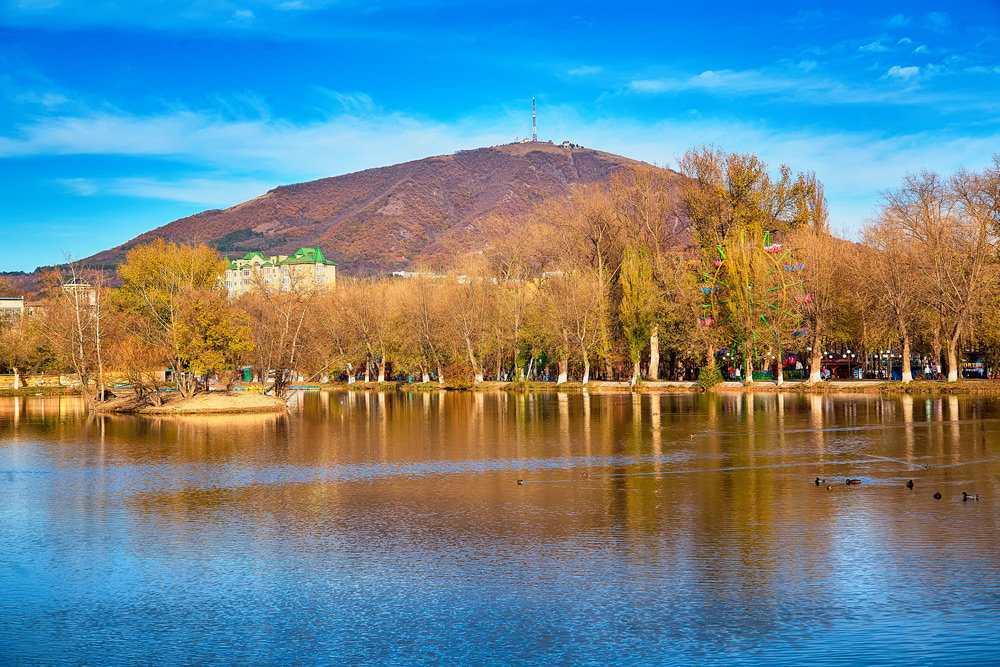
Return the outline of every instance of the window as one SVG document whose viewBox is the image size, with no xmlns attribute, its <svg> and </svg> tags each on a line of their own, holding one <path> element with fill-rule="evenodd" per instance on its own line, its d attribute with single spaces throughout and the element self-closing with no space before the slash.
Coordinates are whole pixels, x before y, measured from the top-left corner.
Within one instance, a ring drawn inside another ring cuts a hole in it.
<svg viewBox="0 0 1000 667">
<path fill-rule="evenodd" d="M 245 268 L 242 270 L 242 274 L 245 278 L 246 277 L 250 276 L 251 272 L 249 268 Z"/>
<path fill-rule="evenodd" d="M 282 285 L 283 284 L 290 284 L 290 277 L 286 275 L 281 278 Z"/>
</svg>

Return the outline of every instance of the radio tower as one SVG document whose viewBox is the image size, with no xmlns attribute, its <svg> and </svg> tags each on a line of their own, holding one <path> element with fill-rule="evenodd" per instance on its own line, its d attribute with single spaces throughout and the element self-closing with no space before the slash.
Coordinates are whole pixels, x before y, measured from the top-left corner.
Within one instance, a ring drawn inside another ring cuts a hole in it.
<svg viewBox="0 0 1000 667">
<path fill-rule="evenodd" d="M 537 128 L 535 108 L 535 99 L 533 96 L 532 101 L 532 143 L 537 143 Z"/>
</svg>

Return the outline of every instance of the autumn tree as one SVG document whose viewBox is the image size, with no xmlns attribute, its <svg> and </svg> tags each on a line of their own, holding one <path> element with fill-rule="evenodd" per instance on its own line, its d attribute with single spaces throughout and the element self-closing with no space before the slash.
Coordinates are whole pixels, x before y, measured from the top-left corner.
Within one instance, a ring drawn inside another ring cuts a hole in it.
<svg viewBox="0 0 1000 667">
<path fill-rule="evenodd" d="M 761 267 L 766 265 L 756 253 L 744 249 L 763 247 L 765 232 L 776 242 L 793 229 L 807 228 L 817 235 L 826 233 L 826 206 L 821 185 L 813 173 L 800 173 L 794 176 L 789 166 L 781 165 L 776 176 L 772 176 L 766 164 L 753 154 L 729 153 L 713 147 L 704 146 L 686 152 L 679 161 L 679 169 L 687 178 L 681 184 L 681 201 L 690 223 L 699 254 L 701 275 L 714 275 L 717 262 L 723 262 L 719 249 L 726 253 L 724 271 L 741 290 L 730 303 L 728 321 L 739 328 L 735 333 L 747 357 L 748 335 L 752 338 L 759 327 L 748 307 L 761 302 L 759 289 L 771 289 L 773 285 L 763 287 Z M 713 347 L 726 339 L 724 327 L 718 329 L 714 340 L 708 339 L 708 364 L 714 364 Z"/>
<path fill-rule="evenodd" d="M 649 337 L 657 306 L 659 295 L 654 282 L 651 263 L 644 247 L 628 246 L 625 252 L 620 274 L 620 281 L 622 293 L 619 309 L 619 317 L 627 347 L 628 357 L 633 366 L 631 384 L 635 386 L 640 376 L 640 357 Z"/>
<path fill-rule="evenodd" d="M 133 333 L 152 347 L 164 350 L 172 368 L 175 385 L 179 393 L 186 398 L 192 397 L 197 389 L 196 376 L 186 365 L 192 351 L 184 347 L 194 339 L 185 335 L 185 320 L 192 306 L 210 299 L 213 292 L 221 290 L 221 280 L 226 264 L 217 251 L 205 245 L 188 246 L 157 239 L 151 243 L 133 247 L 127 253 L 125 262 L 118 267 L 118 275 L 122 282 L 121 293 L 128 312 L 136 316 L 131 321 L 134 327 Z"/>
<path fill-rule="evenodd" d="M 915 331 L 919 324 L 920 306 L 925 287 L 922 272 L 915 270 L 919 263 L 917 248 L 910 242 L 892 208 L 888 207 L 881 210 L 878 217 L 867 222 L 863 231 L 863 240 L 866 252 L 857 253 L 854 269 L 857 275 L 863 275 L 866 279 L 857 285 L 860 295 L 884 306 L 886 317 L 883 326 L 894 330 L 901 343 L 902 351 L 902 383 L 908 383 L 912 380 L 911 357 L 911 344 Z"/>
<path fill-rule="evenodd" d="M 559 351 L 559 383 L 568 381 L 568 362 L 571 355 L 578 354 L 583 367 L 581 381 L 585 385 L 590 381 L 591 359 L 600 341 L 600 326 L 603 316 L 601 309 L 604 303 L 601 284 L 597 272 L 591 267 L 572 267 L 567 265 L 563 270 L 552 272 L 541 284 L 539 299 L 540 313 L 538 330 L 549 333 L 550 347 Z"/>
<path fill-rule="evenodd" d="M 681 208 L 678 195 L 677 175 L 667 170 L 647 164 L 636 164 L 616 171 L 610 176 L 606 190 L 614 220 L 625 243 L 625 248 L 643 248 L 651 268 L 651 277 L 660 293 L 670 292 L 674 284 L 672 271 L 675 267 L 674 256 L 683 248 L 685 226 L 679 215 Z M 649 338 L 650 358 L 648 378 L 658 380 L 660 348 L 660 324 L 669 319 L 669 313 L 662 309 L 668 304 L 668 299 L 659 299 L 658 304 L 662 308 L 652 315 L 649 325 Z"/>
<path fill-rule="evenodd" d="M 966 327 L 996 282 L 996 208 L 991 202 L 992 179 L 990 170 L 980 174 L 961 171 L 949 180 L 927 171 L 907 175 L 901 188 L 883 193 L 882 215 L 895 221 L 902 233 L 902 241 L 913 246 L 917 263 L 916 268 L 926 282 L 925 304 L 933 311 L 940 326 L 946 349 L 948 382 L 959 379 L 959 344 Z"/>
<path fill-rule="evenodd" d="M 400 345 L 407 350 L 410 358 L 415 360 L 423 383 L 430 382 L 430 372 L 434 372 L 439 383 L 445 383 L 444 369 L 448 348 L 446 331 L 447 325 L 445 310 L 445 282 L 443 278 L 420 272 L 415 277 L 400 284 L 398 308 L 393 324 L 400 333 Z"/>
<path fill-rule="evenodd" d="M 445 281 L 444 292 L 445 304 L 444 319 L 451 338 L 453 350 L 468 360 L 474 383 L 481 383 L 484 378 L 484 353 L 489 342 L 489 324 L 496 315 L 496 286 L 488 277 L 480 258 L 468 258 L 461 266 L 461 272 L 451 276 Z"/>
<path fill-rule="evenodd" d="M 41 335 L 36 322 L 27 320 L 22 317 L 19 321 L 0 328 L 0 368 L 12 373 L 14 377 L 13 389 L 18 390 L 21 386 L 21 376 L 36 369 L 46 362 L 48 357 L 44 339 Z"/>
<path fill-rule="evenodd" d="M 309 320 L 313 313 L 312 308 L 318 293 L 297 276 L 290 276 L 290 282 L 270 284 L 264 279 L 257 280 L 251 290 L 241 295 L 234 304 L 243 315 L 253 348 L 252 356 L 255 373 L 261 382 L 270 385 L 265 391 L 281 398 L 286 397 L 301 368 L 304 347 L 308 346 Z"/>
<path fill-rule="evenodd" d="M 178 340 L 181 360 L 185 368 L 197 375 L 216 375 L 225 380 L 226 391 L 231 391 L 232 387 L 254 347 L 246 314 L 232 308 L 225 296 L 218 292 L 208 292 L 200 299 L 184 305 L 178 323 Z"/>
</svg>

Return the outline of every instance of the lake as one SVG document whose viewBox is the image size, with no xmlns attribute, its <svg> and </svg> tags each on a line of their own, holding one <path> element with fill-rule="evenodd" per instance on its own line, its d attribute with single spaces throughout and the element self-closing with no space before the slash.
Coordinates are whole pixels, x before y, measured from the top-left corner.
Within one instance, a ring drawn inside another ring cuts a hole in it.
<svg viewBox="0 0 1000 667">
<path fill-rule="evenodd" d="M 10 663 L 489 664 L 914 664 L 986 663 L 1000 661 L 1000 402 L 992 398 L 855 395 L 487 393 L 346 391 L 299 393 L 288 415 L 157 418 L 86 415 L 79 398 L 0 398 L 0 662 Z M 979 501 L 963 501 L 962 491 L 978 494 Z"/>
</svg>

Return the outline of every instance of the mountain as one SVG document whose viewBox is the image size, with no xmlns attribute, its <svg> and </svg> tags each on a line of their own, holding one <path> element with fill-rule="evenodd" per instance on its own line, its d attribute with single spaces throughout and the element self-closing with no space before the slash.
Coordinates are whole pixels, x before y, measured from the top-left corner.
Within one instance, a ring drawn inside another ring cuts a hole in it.
<svg viewBox="0 0 1000 667">
<path fill-rule="evenodd" d="M 603 181 L 616 169 L 635 162 L 627 158 L 595 150 L 542 143 L 519 143 L 465 151 L 313 181 L 278 187 L 257 198 L 223 210 L 210 210 L 169 223 L 83 261 L 88 265 L 120 262 L 130 247 L 158 238 L 184 243 L 205 242 L 231 257 L 256 249 L 272 254 L 290 254 L 300 247 L 320 246 L 326 257 L 338 263 L 340 270 L 350 273 L 394 270 L 411 266 L 419 260 L 443 260 L 470 243 L 470 229 L 478 218 L 491 213 L 525 212 L 545 197 L 565 196 L 574 185 Z"/>
</svg>

